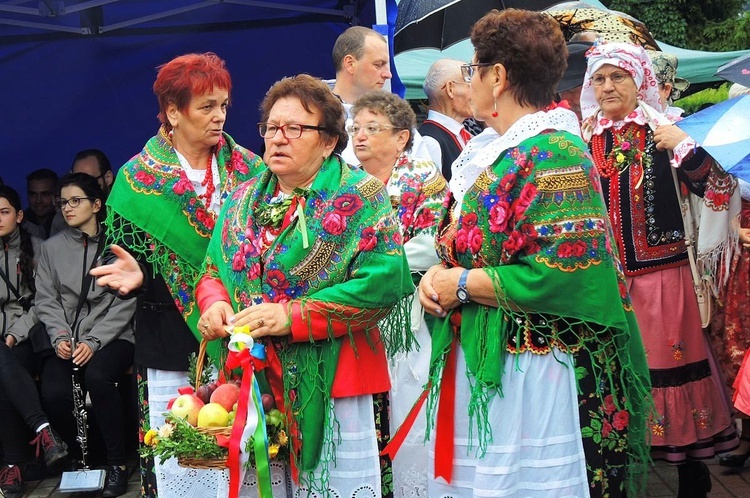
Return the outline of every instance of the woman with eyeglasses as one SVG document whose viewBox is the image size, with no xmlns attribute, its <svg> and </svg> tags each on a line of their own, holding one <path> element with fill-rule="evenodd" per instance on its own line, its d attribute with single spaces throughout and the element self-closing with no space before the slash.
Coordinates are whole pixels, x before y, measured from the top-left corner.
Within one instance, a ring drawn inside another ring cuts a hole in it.
<svg viewBox="0 0 750 498">
<path fill-rule="evenodd" d="M 626 44 L 613 43 L 597 45 L 590 50 L 581 97 L 584 137 L 588 142 L 614 230 L 614 242 L 620 251 L 627 285 L 647 352 L 655 413 L 649 424 L 652 457 L 678 465 L 679 497 L 703 497 L 712 488 L 708 468 L 700 461 L 737 447 L 738 441 L 715 364 L 702 327 L 686 248 L 684 226 L 672 171 L 675 167 L 681 188 L 702 196 L 706 187 L 705 181 L 713 162 L 702 148 L 696 148 L 693 142 L 665 116 L 660 115 L 659 89 L 651 62 L 643 48 Z"/>
<path fill-rule="evenodd" d="M 418 285 L 423 273 L 439 262 L 435 248 L 435 237 L 438 223 L 443 217 L 448 197 L 447 184 L 436 165 L 429 159 L 420 160 L 409 155 L 412 143 L 412 131 L 415 127 L 416 117 L 407 101 L 389 92 L 375 91 L 363 95 L 350 110 L 354 122 L 347 130 L 352 141 L 355 154 L 362 168 L 385 184 L 401 232 L 404 249 L 414 283 Z M 391 420 L 390 427 L 391 435 L 400 427 L 427 382 L 430 356 L 430 334 L 428 323 L 433 323 L 415 297 L 412 307 L 411 332 L 416 336 L 419 349 L 391 357 L 389 363 L 392 385 L 390 393 Z M 395 496 L 427 495 L 427 470 L 424 463 L 428 458 L 428 447 L 424 442 L 425 419 L 423 410 L 393 463 L 393 485 Z"/>
<path fill-rule="evenodd" d="M 119 496 L 125 492 L 127 483 L 126 460 L 125 408 L 117 384 L 133 362 L 134 341 L 133 324 L 135 302 L 121 300 L 105 289 L 95 285 L 92 278 L 85 278 L 101 252 L 103 243 L 104 195 L 96 179 L 84 173 L 68 174 L 60 180 L 60 208 L 69 228 L 48 239 L 41 247 L 36 277 L 36 293 L 35 308 L 40 321 L 45 324 L 54 353 L 44 359 L 41 376 L 42 404 L 74 457 L 81 458 L 81 447 L 76 440 L 76 420 L 74 416 L 72 372 L 75 365 L 83 371 L 83 386 L 90 396 L 93 410 L 105 444 L 108 470 L 103 496 Z"/>
<path fill-rule="evenodd" d="M 573 111 L 551 105 L 566 63 L 565 41 L 556 22 L 542 13 L 508 9 L 487 13 L 471 30 L 475 59 L 462 69 L 471 85 L 473 113 L 498 134 L 472 141 L 457 159 L 450 184 L 451 204 L 439 227 L 437 245 L 441 263 L 429 269 L 420 282 L 419 299 L 426 312 L 438 318 L 432 333 L 432 357 L 427 405 L 431 444 L 428 496 L 475 497 L 496 495 L 534 497 L 565 496 L 641 496 L 648 463 L 646 424 L 649 386 L 644 352 L 594 170 Z"/>
<path fill-rule="evenodd" d="M 31 443 L 44 453 L 45 464 L 50 468 L 67 456 L 67 447 L 50 424 L 41 404 L 33 377 L 39 373 L 41 356 L 35 351 L 29 338 L 30 329 L 38 322 L 33 307 L 35 288 L 36 257 L 39 253 L 40 240 L 28 233 L 21 223 L 24 215 L 18 193 L 9 186 L 0 185 L 0 237 L 3 247 L 0 257 L 0 359 L 0 419 L 2 423 L 0 438 L 4 463 L 0 469 L 0 489 L 7 498 L 20 498 L 23 492 L 22 465 L 33 459 L 32 448 L 29 443 L 35 432 L 37 437 Z"/>
<path fill-rule="evenodd" d="M 169 399 L 175 397 L 178 388 L 188 385 L 189 354 L 198 352 L 201 333 L 197 325 L 199 315 L 195 299 L 195 284 L 221 206 L 233 189 L 263 168 L 262 159 L 238 144 L 224 131 L 232 86 L 231 77 L 222 59 L 212 53 L 180 55 L 160 67 L 153 88 L 159 103 L 158 119 L 161 123 L 158 133 L 145 144 L 144 149 L 121 168 L 108 199 L 107 237 L 112 253 L 104 255 L 107 264 L 93 270 L 97 283 L 114 289 L 124 298 L 137 298 L 135 368 L 138 381 L 140 428 L 142 433 L 162 426 Z M 141 458 L 141 479 L 144 496 L 166 495 L 171 492 L 187 496 L 215 496 L 226 479 L 221 472 L 182 468 L 174 458 L 161 463 L 150 458 Z M 219 341 L 207 352 L 214 362 L 220 361 Z"/>
<path fill-rule="evenodd" d="M 342 104 L 322 81 L 304 74 L 280 80 L 271 87 L 261 105 L 260 135 L 264 138 L 266 170 L 238 188 L 224 205 L 208 250 L 206 273 L 196 289 L 202 315 L 199 325 L 209 340 L 227 336 L 227 326 L 249 325 L 251 336 L 265 347 L 267 368 L 263 370 L 273 392 L 276 407 L 284 413 L 291 444 L 294 496 L 378 496 L 389 491 L 389 464 L 379 459 L 380 436 L 388 433 L 387 391 L 391 388 L 385 351 L 396 353 L 407 346 L 408 309 L 406 299 L 414 289 L 402 247 L 402 237 L 382 181 L 346 163 L 339 156 L 347 142 Z"/>
</svg>

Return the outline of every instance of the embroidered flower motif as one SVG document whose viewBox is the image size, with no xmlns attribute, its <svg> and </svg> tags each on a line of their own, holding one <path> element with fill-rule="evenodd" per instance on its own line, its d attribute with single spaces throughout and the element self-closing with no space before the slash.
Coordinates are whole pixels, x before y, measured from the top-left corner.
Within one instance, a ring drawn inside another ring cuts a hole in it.
<svg viewBox="0 0 750 498">
<path fill-rule="evenodd" d="M 489 215 L 489 227 L 491 232 L 496 233 L 504 233 L 508 226 L 510 215 L 510 207 L 508 203 L 504 201 L 499 201 L 490 208 Z"/>
<path fill-rule="evenodd" d="M 604 403 L 602 408 L 605 414 L 608 416 L 612 415 L 616 410 L 613 397 L 610 393 L 604 398 Z"/>
<path fill-rule="evenodd" d="M 192 185 L 189 180 L 185 177 L 183 172 L 181 172 L 180 178 L 172 187 L 173 192 L 178 195 L 183 195 L 187 191 L 192 189 Z"/>
<path fill-rule="evenodd" d="M 266 272 L 266 280 L 271 287 L 275 290 L 279 291 L 279 290 L 283 291 L 285 289 L 289 288 L 289 283 L 286 277 L 283 272 L 277 269 L 271 269 Z"/>
<path fill-rule="evenodd" d="M 232 256 L 232 267 L 233 271 L 241 271 L 246 268 L 246 264 L 245 255 L 243 251 L 239 250 Z"/>
<path fill-rule="evenodd" d="M 361 237 L 358 248 L 359 251 L 371 251 L 376 247 L 377 243 L 376 233 L 373 227 L 366 227 L 362 232 Z"/>
<path fill-rule="evenodd" d="M 536 196 L 537 190 L 536 186 L 531 183 L 527 183 L 522 189 L 517 200 L 513 203 L 513 211 L 515 216 L 518 220 L 522 220 L 527 209 Z"/>
<path fill-rule="evenodd" d="M 672 341 L 670 344 L 673 352 L 673 357 L 675 361 L 679 361 L 683 360 L 685 347 L 683 341 L 677 342 Z"/>
<path fill-rule="evenodd" d="M 627 427 L 629 423 L 629 413 L 625 410 L 620 410 L 614 414 L 612 421 L 612 425 L 616 430 L 621 431 Z"/>
<path fill-rule="evenodd" d="M 353 194 L 343 194 L 333 201 L 333 205 L 336 209 L 336 213 L 345 216 L 352 216 L 363 206 L 363 202 L 360 197 Z"/>
<path fill-rule="evenodd" d="M 152 174 L 146 172 L 142 170 L 140 170 L 135 173 L 135 179 L 140 182 L 146 185 L 152 185 L 156 181 L 156 177 Z"/>
<path fill-rule="evenodd" d="M 329 233 L 333 235 L 341 235 L 345 230 L 347 225 L 346 222 L 346 216 L 345 216 L 338 212 L 328 212 L 324 217 L 320 225 Z"/>
</svg>

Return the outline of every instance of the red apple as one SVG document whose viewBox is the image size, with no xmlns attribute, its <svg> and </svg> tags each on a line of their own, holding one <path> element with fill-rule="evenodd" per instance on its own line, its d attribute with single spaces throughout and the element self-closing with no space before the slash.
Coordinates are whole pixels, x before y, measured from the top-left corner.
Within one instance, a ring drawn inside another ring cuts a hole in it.
<svg viewBox="0 0 750 498">
<path fill-rule="evenodd" d="M 204 402 L 194 394 L 183 394 L 176 398 L 172 405 L 171 412 L 175 417 L 186 419 L 189 424 L 193 426 L 196 426 L 200 409 L 204 406 Z"/>
<path fill-rule="evenodd" d="M 262 395 L 262 403 L 264 411 L 267 412 L 274 408 L 275 406 L 275 402 L 274 398 L 271 394 L 265 393 L 263 394 Z"/>
<path fill-rule="evenodd" d="M 202 385 L 197 389 L 196 394 L 204 403 L 209 403 L 210 401 L 210 397 L 212 393 L 212 391 L 208 385 Z"/>
<path fill-rule="evenodd" d="M 238 401 L 240 393 L 240 389 L 237 385 L 230 383 L 221 385 L 211 394 L 210 401 L 212 403 L 217 403 L 223 406 L 227 412 L 231 411 L 234 404 Z"/>
</svg>

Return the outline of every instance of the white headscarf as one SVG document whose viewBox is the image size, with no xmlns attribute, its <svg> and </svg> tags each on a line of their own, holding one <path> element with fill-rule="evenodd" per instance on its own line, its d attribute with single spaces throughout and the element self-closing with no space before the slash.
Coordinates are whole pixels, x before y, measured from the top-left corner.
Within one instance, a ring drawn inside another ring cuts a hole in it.
<svg viewBox="0 0 750 498">
<path fill-rule="evenodd" d="M 594 46 L 587 52 L 587 70 L 584 76 L 584 81 L 581 93 L 581 106 L 582 116 L 585 120 L 599 111 L 599 106 L 595 98 L 594 88 L 591 81 L 592 75 L 606 63 L 620 68 L 628 72 L 633 78 L 638 89 L 638 102 L 647 104 L 655 109 L 661 109 L 658 85 L 651 62 L 646 52 L 642 47 L 625 43 L 602 43 Z"/>
</svg>

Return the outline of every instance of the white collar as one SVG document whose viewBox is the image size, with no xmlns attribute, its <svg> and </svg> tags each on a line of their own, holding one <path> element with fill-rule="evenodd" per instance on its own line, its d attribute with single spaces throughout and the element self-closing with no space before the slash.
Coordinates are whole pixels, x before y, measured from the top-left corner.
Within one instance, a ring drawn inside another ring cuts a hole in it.
<svg viewBox="0 0 750 498">
<path fill-rule="evenodd" d="M 434 110 L 429 110 L 427 115 L 427 119 L 435 122 L 443 126 L 456 136 L 460 138 L 460 133 L 463 128 L 463 124 L 446 115 Z"/>
</svg>

